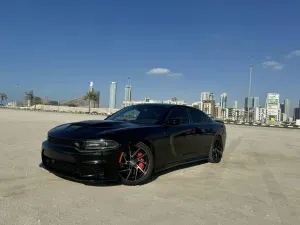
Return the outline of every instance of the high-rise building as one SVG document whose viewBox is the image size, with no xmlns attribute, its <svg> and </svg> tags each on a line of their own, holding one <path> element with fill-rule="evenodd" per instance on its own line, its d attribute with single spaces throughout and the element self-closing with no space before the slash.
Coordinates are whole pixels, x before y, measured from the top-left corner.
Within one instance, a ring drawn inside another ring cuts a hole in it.
<svg viewBox="0 0 300 225">
<path fill-rule="evenodd" d="M 215 100 L 205 100 L 203 101 L 202 102 L 201 107 L 200 109 L 205 112 L 205 113 L 211 117 L 215 118 Z"/>
<path fill-rule="evenodd" d="M 259 102 L 259 97 L 253 97 L 253 105 L 252 103 L 253 107 L 254 108 L 260 107 Z"/>
<path fill-rule="evenodd" d="M 256 122 L 260 121 L 261 122 L 265 122 L 266 114 L 266 110 L 265 108 L 255 107 L 252 109 L 253 113 L 253 120 Z"/>
<path fill-rule="evenodd" d="M 209 100 L 210 94 L 210 92 L 201 92 L 200 102 L 201 101 Z"/>
<path fill-rule="evenodd" d="M 291 101 L 289 99 L 285 99 L 284 102 L 284 112 L 288 118 L 294 115 L 291 114 L 293 114 L 292 112 L 292 108 Z"/>
<path fill-rule="evenodd" d="M 299 108 L 295 108 L 294 111 L 294 120 L 300 119 L 300 106 Z"/>
<path fill-rule="evenodd" d="M 227 108 L 227 93 L 222 93 L 220 97 L 220 107 L 223 108 Z"/>
<path fill-rule="evenodd" d="M 126 85 L 125 90 L 125 99 L 123 100 L 128 101 L 132 101 L 132 89 L 130 85 Z"/>
<path fill-rule="evenodd" d="M 246 97 L 245 100 L 244 108 L 247 109 L 248 109 L 249 106 L 250 109 L 253 108 L 253 97 L 250 97 L 248 101 L 248 97 Z"/>
<path fill-rule="evenodd" d="M 110 87 L 110 95 L 109 104 L 109 108 L 114 109 L 116 108 L 116 99 L 117 87 L 117 83 L 115 82 L 111 82 Z"/>
<path fill-rule="evenodd" d="M 294 120 L 300 119 L 300 101 L 299 99 L 299 104 L 298 108 L 295 108 L 294 111 Z"/>
<path fill-rule="evenodd" d="M 277 93 L 269 93 L 267 94 L 266 105 L 266 120 L 267 122 L 272 121 L 270 122 L 280 121 L 281 117 L 280 112 L 281 111 L 280 109 L 279 96 L 281 96 Z"/>
<path fill-rule="evenodd" d="M 280 107 L 281 113 L 285 113 L 284 104 L 285 103 L 280 103 Z"/>
<path fill-rule="evenodd" d="M 100 93 L 101 92 L 97 91 L 97 99 L 94 106 L 96 108 L 100 108 Z"/>
<path fill-rule="evenodd" d="M 238 101 L 234 101 L 234 109 L 237 109 L 238 107 Z"/>
<path fill-rule="evenodd" d="M 214 93 L 210 92 L 201 92 L 200 102 L 201 101 L 211 100 L 215 100 L 214 97 Z"/>
</svg>

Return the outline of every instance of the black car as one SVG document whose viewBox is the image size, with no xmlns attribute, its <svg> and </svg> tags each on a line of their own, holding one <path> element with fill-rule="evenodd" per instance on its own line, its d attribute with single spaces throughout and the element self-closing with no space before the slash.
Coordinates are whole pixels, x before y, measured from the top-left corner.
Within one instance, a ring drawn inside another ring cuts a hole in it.
<svg viewBox="0 0 300 225">
<path fill-rule="evenodd" d="M 126 107 L 103 120 L 92 120 L 70 123 L 57 126 L 49 131 L 47 140 L 42 143 L 42 161 L 44 166 L 55 173 L 82 181 L 88 181 L 92 182 L 114 180 L 119 180 L 126 185 L 138 185 L 146 182 L 154 172 L 190 162 L 205 160 L 214 163 L 220 163 L 226 140 L 226 126 L 220 121 L 214 121 L 203 112 L 195 108 L 177 105 L 157 104 L 141 104 Z"/>
</svg>

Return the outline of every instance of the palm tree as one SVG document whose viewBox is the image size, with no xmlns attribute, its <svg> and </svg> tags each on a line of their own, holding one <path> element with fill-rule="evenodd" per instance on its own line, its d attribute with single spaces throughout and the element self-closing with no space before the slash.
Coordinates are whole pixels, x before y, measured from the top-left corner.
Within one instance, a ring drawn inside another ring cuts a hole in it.
<svg viewBox="0 0 300 225">
<path fill-rule="evenodd" d="M 1 103 L 2 104 L 5 99 L 6 102 L 8 98 L 6 94 L 4 93 L 0 93 L 0 97 Z"/>
<path fill-rule="evenodd" d="M 35 96 L 33 99 L 33 104 L 35 105 L 35 109 L 36 109 L 36 105 L 38 104 L 42 104 L 43 102 L 41 97 Z"/>
<path fill-rule="evenodd" d="M 176 102 L 178 101 L 177 97 L 173 97 L 171 100 L 171 101 Z"/>
<path fill-rule="evenodd" d="M 84 99 L 89 101 L 89 112 L 90 114 L 91 106 L 91 101 L 97 101 L 98 97 L 96 92 L 93 90 L 89 90 L 91 91 L 88 91 L 84 97 Z"/>
</svg>

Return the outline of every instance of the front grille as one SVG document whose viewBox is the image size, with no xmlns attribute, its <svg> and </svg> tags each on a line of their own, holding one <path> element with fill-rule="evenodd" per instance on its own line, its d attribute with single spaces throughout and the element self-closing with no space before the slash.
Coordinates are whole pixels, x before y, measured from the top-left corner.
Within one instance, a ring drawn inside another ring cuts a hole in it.
<svg viewBox="0 0 300 225">
<path fill-rule="evenodd" d="M 78 141 L 74 140 L 64 139 L 53 137 L 48 136 L 48 141 L 51 143 L 59 145 L 71 147 L 80 148 L 80 149 L 84 147 L 85 143 L 84 141 Z"/>
<path fill-rule="evenodd" d="M 51 165 L 52 167 L 53 168 L 61 171 L 72 172 L 77 172 L 77 169 L 75 164 L 64 162 L 56 161 Z"/>
<path fill-rule="evenodd" d="M 43 164 L 47 167 L 51 169 L 53 169 L 59 171 L 71 172 L 75 173 L 77 172 L 77 168 L 75 163 L 71 163 L 62 161 L 58 161 L 47 157 L 43 155 Z"/>
</svg>

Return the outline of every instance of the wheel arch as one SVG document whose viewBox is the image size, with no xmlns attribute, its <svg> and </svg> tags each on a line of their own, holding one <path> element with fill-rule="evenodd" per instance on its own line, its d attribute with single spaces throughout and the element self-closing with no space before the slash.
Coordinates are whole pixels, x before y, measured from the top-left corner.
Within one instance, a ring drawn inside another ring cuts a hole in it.
<svg viewBox="0 0 300 225">
<path fill-rule="evenodd" d="M 213 142 L 217 139 L 219 139 L 222 144 L 223 150 L 225 149 L 226 139 L 226 135 L 225 138 L 222 134 L 218 133 L 214 136 L 213 141 Z"/>
<path fill-rule="evenodd" d="M 216 134 L 214 140 L 217 139 L 219 139 L 222 143 L 222 136 L 220 134 Z"/>
<path fill-rule="evenodd" d="M 148 139 L 146 138 L 139 138 L 129 141 L 129 144 L 136 144 L 140 142 L 144 143 L 147 147 L 149 147 L 153 154 L 155 160 L 155 151 L 153 143 Z"/>
<path fill-rule="evenodd" d="M 148 146 L 151 150 L 153 154 L 155 160 L 155 150 L 153 144 L 150 140 L 146 139 L 142 139 L 141 142 L 142 142 Z"/>
</svg>

